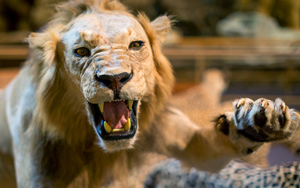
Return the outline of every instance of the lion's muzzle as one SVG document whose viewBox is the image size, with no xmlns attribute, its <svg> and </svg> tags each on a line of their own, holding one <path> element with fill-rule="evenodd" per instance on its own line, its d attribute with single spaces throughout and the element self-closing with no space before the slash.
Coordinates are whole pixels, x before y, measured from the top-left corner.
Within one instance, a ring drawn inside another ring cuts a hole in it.
<svg viewBox="0 0 300 188">
<path fill-rule="evenodd" d="M 104 85 L 108 88 L 114 91 L 114 100 L 119 99 L 119 93 L 122 87 L 129 81 L 130 81 L 133 75 L 132 71 L 131 73 L 124 72 L 119 74 L 101 74 L 99 70 L 95 74 L 95 79 Z"/>
</svg>

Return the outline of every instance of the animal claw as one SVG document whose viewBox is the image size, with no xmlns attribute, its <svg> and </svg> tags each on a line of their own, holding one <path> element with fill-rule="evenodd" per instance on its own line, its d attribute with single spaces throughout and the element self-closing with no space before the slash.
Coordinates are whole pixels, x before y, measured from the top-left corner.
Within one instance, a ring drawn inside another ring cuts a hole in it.
<svg viewBox="0 0 300 188">
<path fill-rule="evenodd" d="M 237 104 L 237 107 L 241 107 L 240 106 L 245 104 L 246 99 L 244 98 L 243 98 L 239 100 Z"/>
<path fill-rule="evenodd" d="M 280 105 L 280 106 L 283 112 L 287 111 L 286 110 L 286 106 L 284 102 Z"/>
<path fill-rule="evenodd" d="M 262 100 L 262 103 L 261 104 L 262 108 L 267 108 L 267 107 L 269 104 L 266 100 Z"/>
</svg>

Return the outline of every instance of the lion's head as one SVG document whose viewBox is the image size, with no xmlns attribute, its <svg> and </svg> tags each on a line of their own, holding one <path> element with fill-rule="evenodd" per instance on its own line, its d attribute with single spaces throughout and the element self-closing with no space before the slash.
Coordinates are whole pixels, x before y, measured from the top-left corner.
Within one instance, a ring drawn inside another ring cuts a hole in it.
<svg viewBox="0 0 300 188">
<path fill-rule="evenodd" d="M 150 124 L 161 110 L 171 92 L 173 81 L 172 71 L 169 63 L 162 54 L 160 46 L 170 28 L 170 20 L 165 16 L 160 17 L 150 23 L 146 16 L 140 14 L 136 17 L 129 13 L 124 6 L 117 1 L 101 0 L 82 1 L 72 1 L 59 5 L 55 19 L 40 33 L 33 33 L 29 39 L 33 55 L 30 62 L 33 71 L 38 74 L 37 92 L 38 100 L 39 119 L 45 131 L 50 132 L 53 137 L 64 138 L 69 142 L 79 143 L 95 135 L 99 138 L 101 147 L 108 151 L 113 151 L 132 147 L 139 129 L 147 129 Z M 93 132 L 89 131 L 93 127 Z"/>
</svg>

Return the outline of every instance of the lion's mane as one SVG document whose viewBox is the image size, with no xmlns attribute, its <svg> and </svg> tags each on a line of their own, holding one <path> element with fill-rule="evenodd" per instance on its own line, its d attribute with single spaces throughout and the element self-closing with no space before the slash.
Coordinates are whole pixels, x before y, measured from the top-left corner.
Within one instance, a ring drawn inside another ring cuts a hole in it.
<svg viewBox="0 0 300 188">
<path fill-rule="evenodd" d="M 71 20 L 84 13 L 90 11 L 118 11 L 123 13 L 130 14 L 127 8 L 117 1 L 113 0 L 76 0 L 60 4 L 57 8 L 57 12 L 51 22 L 39 33 L 32 33 L 28 40 L 32 54 L 27 63 L 30 67 L 36 81 L 37 111 L 39 112 L 34 119 L 42 126 L 42 130 L 50 135 L 51 138 L 64 138 L 70 144 L 77 144 L 85 141 L 92 130 L 86 123 L 89 119 L 81 110 L 87 108 L 82 104 L 78 104 L 79 98 L 84 97 L 73 93 L 80 93 L 80 88 L 76 88 L 74 84 L 69 81 L 68 72 L 64 66 L 63 47 L 59 34 L 63 29 L 63 27 L 68 27 Z M 155 122 L 155 117 L 159 115 L 171 93 L 174 80 L 172 69 L 169 62 L 162 53 L 161 48 L 162 41 L 158 36 L 152 25 L 158 23 L 150 23 L 149 19 L 143 14 L 139 14 L 136 18 L 143 27 L 147 34 L 152 47 L 152 51 L 155 64 L 155 69 L 153 73 L 155 76 L 155 86 L 153 91 L 148 95 L 143 98 L 139 114 L 139 124 L 140 130 L 147 130 L 151 123 Z M 156 25 L 163 33 L 171 25 Z"/>
</svg>

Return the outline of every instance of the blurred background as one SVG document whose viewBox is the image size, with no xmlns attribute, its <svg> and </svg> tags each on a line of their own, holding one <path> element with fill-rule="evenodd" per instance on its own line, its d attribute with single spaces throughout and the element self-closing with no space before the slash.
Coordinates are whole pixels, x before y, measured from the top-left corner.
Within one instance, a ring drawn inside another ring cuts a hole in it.
<svg viewBox="0 0 300 188">
<path fill-rule="evenodd" d="M 282 98 L 289 106 L 300 110 L 300 7 L 300 0 L 120 0 L 125 4 L 136 14 L 138 10 L 146 13 L 151 20 L 160 15 L 166 14 L 172 16 L 176 22 L 164 45 L 164 53 L 172 63 L 177 82 L 173 92 L 175 96 L 203 84 L 207 72 L 214 70 L 214 74 L 211 74 L 209 83 L 207 87 L 222 82 L 223 86 L 210 92 L 217 92 L 217 102 L 221 103 L 242 97 L 249 97 L 255 99 L 262 97 L 268 98 L 273 100 L 278 97 Z M 17 73 L 29 54 L 28 47 L 24 39 L 33 31 L 36 32 L 48 22 L 54 12 L 54 5 L 63 0 L 0 0 L 0 90 L 4 88 Z M 300 158 L 292 155 L 279 146 L 275 150 L 283 155 L 282 160 L 300 160 Z M 282 162 L 273 160 L 271 152 L 270 157 L 271 164 Z M 214 75 L 219 75 L 218 79 L 214 79 Z"/>
</svg>

